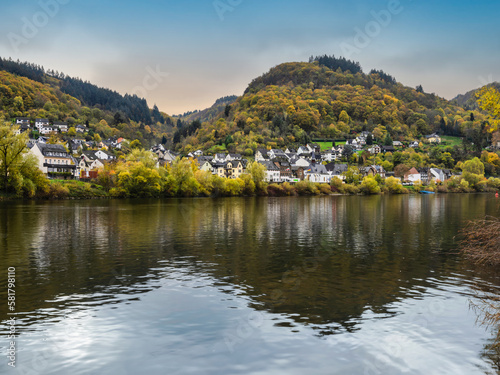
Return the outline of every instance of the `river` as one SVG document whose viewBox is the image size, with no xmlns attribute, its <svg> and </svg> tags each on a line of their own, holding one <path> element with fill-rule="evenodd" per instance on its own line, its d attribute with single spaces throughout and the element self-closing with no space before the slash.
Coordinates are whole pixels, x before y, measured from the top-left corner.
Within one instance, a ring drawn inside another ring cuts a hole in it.
<svg viewBox="0 0 500 375">
<path fill-rule="evenodd" d="M 482 374 L 498 372 L 499 355 L 489 350 L 494 332 L 476 322 L 482 315 L 470 303 L 481 304 L 477 294 L 500 292 L 500 273 L 475 269 L 457 254 L 456 235 L 467 220 L 500 215 L 500 200 L 489 194 L 421 196 L 190 199 L 176 200 L 112 200 L 0 203 L 0 352 L 0 374 L 71 375 L 88 374 L 312 374 Z M 9 267 L 15 270 L 15 310 L 8 311 L 7 283 Z M 9 366 L 7 333 L 15 320 L 15 369 Z"/>
</svg>

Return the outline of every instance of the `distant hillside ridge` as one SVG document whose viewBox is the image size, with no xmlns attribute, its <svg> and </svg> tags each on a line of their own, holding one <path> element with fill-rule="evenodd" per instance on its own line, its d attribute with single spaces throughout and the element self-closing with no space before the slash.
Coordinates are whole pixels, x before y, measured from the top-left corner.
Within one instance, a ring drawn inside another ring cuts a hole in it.
<svg viewBox="0 0 500 375">
<path fill-rule="evenodd" d="M 479 108 L 476 95 L 477 92 L 483 88 L 477 88 L 479 89 L 472 90 L 464 94 L 459 95 L 451 100 L 459 106 L 463 107 L 468 110 L 476 110 Z M 500 91 L 500 83 L 494 82 L 487 85 L 489 87 L 494 87 L 498 91 Z"/>
<path fill-rule="evenodd" d="M 59 72 L 51 70 L 46 70 L 42 66 L 26 62 L 14 61 L 11 59 L 4 59 L 0 57 L 0 71 L 4 71 L 45 84 L 56 86 L 64 93 L 72 96 L 80 100 L 83 105 L 91 107 L 98 106 L 100 109 L 119 113 L 123 116 L 133 121 L 140 122 L 148 125 L 154 123 L 146 100 L 133 95 L 127 94 L 123 96 L 115 91 L 106 88 L 102 88 L 83 80 L 79 78 L 73 78 Z"/>
</svg>

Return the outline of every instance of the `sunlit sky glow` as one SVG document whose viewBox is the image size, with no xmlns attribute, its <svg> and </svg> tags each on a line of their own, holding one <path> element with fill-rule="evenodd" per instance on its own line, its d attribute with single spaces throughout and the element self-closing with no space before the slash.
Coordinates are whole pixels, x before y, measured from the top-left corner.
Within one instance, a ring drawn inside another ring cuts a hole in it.
<svg viewBox="0 0 500 375">
<path fill-rule="evenodd" d="M 496 1 L 423 0 L 355 1 L 309 0 L 190 0 L 180 1 L 156 0 L 147 1 L 71 0 L 40 0 L 2 4 L 0 16 L 0 56 L 36 63 L 120 92 L 144 94 L 150 106 L 156 103 L 162 111 L 172 114 L 209 107 L 219 97 L 233 94 L 241 95 L 251 80 L 283 62 L 308 60 L 310 55 L 331 54 L 347 57 L 360 62 L 366 73 L 373 68 L 382 69 L 404 84 L 413 87 L 421 83 L 426 92 L 432 92 L 449 99 L 492 81 L 500 81 L 500 24 L 497 20 L 500 13 L 500 2 Z M 359 30 L 369 35 L 360 36 Z"/>
</svg>

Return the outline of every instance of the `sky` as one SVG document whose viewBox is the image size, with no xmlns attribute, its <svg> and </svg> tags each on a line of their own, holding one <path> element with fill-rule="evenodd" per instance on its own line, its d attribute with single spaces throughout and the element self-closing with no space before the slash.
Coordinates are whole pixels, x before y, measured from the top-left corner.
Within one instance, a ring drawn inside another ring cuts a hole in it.
<svg viewBox="0 0 500 375">
<path fill-rule="evenodd" d="M 160 110 L 172 115 L 209 107 L 219 98 L 228 95 L 241 95 L 252 80 L 280 63 L 295 61 L 307 61 L 311 55 L 329 55 L 342 56 L 359 62 L 366 73 L 373 69 L 382 69 L 405 85 L 413 87 L 421 84 L 425 90 L 449 99 L 493 81 L 500 81 L 500 1 L 432 0 L 353 0 L 349 1 L 329 0 L 185 0 L 181 1 L 159 0 L 136 1 L 128 0 L 34 0 L 24 1 L 2 0 L 0 7 L 0 57 L 35 63 L 122 93 L 136 94 L 146 98 L 151 108 L 155 103 Z"/>
</svg>

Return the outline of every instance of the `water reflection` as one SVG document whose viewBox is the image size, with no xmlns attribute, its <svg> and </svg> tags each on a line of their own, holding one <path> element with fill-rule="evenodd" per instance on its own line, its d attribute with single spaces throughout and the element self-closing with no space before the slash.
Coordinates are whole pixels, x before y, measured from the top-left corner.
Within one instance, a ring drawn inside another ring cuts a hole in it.
<svg viewBox="0 0 500 375">
<path fill-rule="evenodd" d="M 149 320 L 158 318 L 169 329 L 168 333 L 180 337 L 199 326 L 185 326 L 207 316 L 191 298 L 182 295 L 187 288 L 203 298 L 226 296 L 214 310 L 231 320 L 230 310 L 247 308 L 274 316 L 265 322 L 294 334 L 306 329 L 332 346 L 337 346 L 373 321 L 408 323 L 412 308 L 437 298 L 438 305 L 424 308 L 422 315 L 435 317 L 443 314 L 443 301 L 457 295 L 467 300 L 468 284 L 480 278 L 481 283 L 500 285 L 497 275 L 480 275 L 468 269 L 454 253 L 454 237 L 466 219 L 500 214 L 498 203 L 482 195 L 442 196 L 295 198 L 141 201 L 113 201 L 25 203 L 8 203 L 0 205 L 1 250 L 0 264 L 16 267 L 20 285 L 17 297 L 24 326 L 61 322 L 71 331 L 83 320 L 77 315 L 105 306 L 113 309 L 143 304 L 154 295 L 164 303 L 148 302 L 148 310 L 134 310 L 134 314 L 146 314 Z M 175 305 L 166 307 L 167 301 L 160 297 L 166 288 Z M 5 320 L 7 307 L 1 304 L 0 319 Z M 225 326 L 218 318 L 213 324 L 212 334 L 218 325 Z M 6 274 L 1 274 L 0 283 L 5 283 Z M 149 332 L 148 337 L 155 338 L 158 333 Z M 77 317 L 68 321 L 65 316 Z"/>
</svg>

